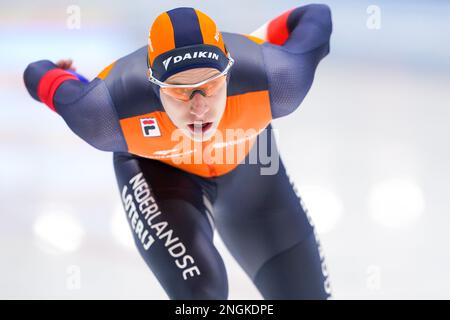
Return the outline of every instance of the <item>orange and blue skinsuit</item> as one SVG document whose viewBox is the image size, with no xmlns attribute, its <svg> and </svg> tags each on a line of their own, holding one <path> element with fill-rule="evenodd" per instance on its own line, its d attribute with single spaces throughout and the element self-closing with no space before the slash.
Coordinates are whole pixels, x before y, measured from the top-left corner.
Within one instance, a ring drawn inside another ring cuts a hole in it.
<svg viewBox="0 0 450 320">
<path fill-rule="evenodd" d="M 277 174 L 261 175 L 260 166 L 242 165 L 257 141 L 260 133 L 271 129 L 271 120 L 288 115 L 298 108 L 311 86 L 318 63 L 329 53 L 329 42 L 332 29 L 330 10 L 326 5 L 307 5 L 290 10 L 269 22 L 267 41 L 243 34 L 222 32 L 223 39 L 235 63 L 230 72 L 228 81 L 226 106 L 216 134 L 232 129 L 258 133 L 245 135 L 244 139 L 225 135 L 202 142 L 202 148 L 189 147 L 179 150 L 179 141 L 173 141 L 172 134 L 176 128 L 165 112 L 156 88 L 147 79 L 147 45 L 110 64 L 93 80 L 87 83 L 80 81 L 76 74 L 60 69 L 52 62 L 45 60 L 32 63 L 25 69 L 24 80 L 29 93 L 61 116 L 74 133 L 97 149 L 114 152 L 114 164 L 122 199 L 139 251 L 171 298 L 227 298 L 228 288 L 223 261 L 212 243 L 213 229 L 217 229 L 230 251 L 252 280 L 265 298 L 328 298 L 329 292 L 328 276 L 324 266 L 322 253 L 318 248 L 313 226 L 286 172 L 282 161 Z M 186 157 L 192 159 L 207 147 L 213 152 L 231 152 L 234 161 L 220 162 L 176 161 Z M 182 247 L 183 254 L 172 254 L 169 238 L 174 246 Z M 155 134 L 145 134 L 149 125 Z M 243 143 L 245 152 L 235 150 Z M 158 208 L 152 211 L 147 208 L 152 205 Z M 138 201 L 147 195 L 145 202 Z M 277 149 L 272 141 L 272 151 Z"/>
</svg>

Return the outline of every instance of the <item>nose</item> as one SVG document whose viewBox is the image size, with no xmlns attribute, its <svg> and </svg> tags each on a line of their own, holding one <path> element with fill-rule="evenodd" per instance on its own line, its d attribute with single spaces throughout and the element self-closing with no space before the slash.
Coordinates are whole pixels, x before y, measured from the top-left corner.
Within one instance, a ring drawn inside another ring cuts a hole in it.
<svg viewBox="0 0 450 320">
<path fill-rule="evenodd" d="M 197 91 L 193 93 L 193 97 L 190 101 L 191 105 L 190 113 L 197 116 L 197 117 L 201 117 L 209 111 L 209 108 L 206 103 L 205 99 L 201 93 Z M 201 94 L 196 94 L 199 93 Z"/>
</svg>

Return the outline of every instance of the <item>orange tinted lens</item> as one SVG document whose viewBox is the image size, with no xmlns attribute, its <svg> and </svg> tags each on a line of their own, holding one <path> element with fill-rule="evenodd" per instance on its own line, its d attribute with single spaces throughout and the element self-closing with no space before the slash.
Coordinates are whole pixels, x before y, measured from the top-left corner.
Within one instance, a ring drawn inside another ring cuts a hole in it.
<svg viewBox="0 0 450 320">
<path fill-rule="evenodd" d="M 216 79 L 208 82 L 202 86 L 186 88 L 176 88 L 172 87 L 160 88 L 166 94 L 179 100 L 185 101 L 189 101 L 193 91 L 202 91 L 208 97 L 214 95 L 222 86 L 225 82 L 227 76 L 224 75 Z"/>
<path fill-rule="evenodd" d="M 225 83 L 226 77 L 225 75 L 222 76 L 214 80 L 208 82 L 202 86 L 196 88 L 205 92 L 206 96 L 210 96 L 215 94 L 222 86 Z"/>
<path fill-rule="evenodd" d="M 188 101 L 192 93 L 192 88 L 172 88 L 168 87 L 170 88 L 161 88 L 161 91 L 170 96 L 179 100 L 186 101 Z"/>
</svg>

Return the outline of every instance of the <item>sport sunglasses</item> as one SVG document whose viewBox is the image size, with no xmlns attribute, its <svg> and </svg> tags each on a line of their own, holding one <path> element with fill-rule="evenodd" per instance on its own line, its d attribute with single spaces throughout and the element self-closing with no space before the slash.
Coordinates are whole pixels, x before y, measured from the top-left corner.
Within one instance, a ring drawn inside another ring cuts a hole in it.
<svg viewBox="0 0 450 320">
<path fill-rule="evenodd" d="M 234 59 L 233 59 L 228 52 L 228 59 L 229 61 L 226 67 L 221 73 L 200 82 L 193 84 L 173 84 L 162 82 L 155 78 L 153 75 L 152 69 L 149 66 L 148 71 L 148 80 L 153 83 L 159 86 L 164 93 L 176 99 L 187 102 L 192 98 L 192 94 L 196 91 L 201 91 L 205 97 L 209 97 L 215 94 L 222 86 L 226 80 L 226 76 L 234 63 Z"/>
</svg>

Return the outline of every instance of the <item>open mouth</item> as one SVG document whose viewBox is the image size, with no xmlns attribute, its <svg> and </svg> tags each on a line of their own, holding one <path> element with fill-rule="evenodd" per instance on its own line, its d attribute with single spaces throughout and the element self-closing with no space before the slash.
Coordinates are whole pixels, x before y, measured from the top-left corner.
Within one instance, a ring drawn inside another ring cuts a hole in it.
<svg viewBox="0 0 450 320">
<path fill-rule="evenodd" d="M 192 133 L 195 133 L 200 132 L 204 133 L 210 129 L 213 123 L 211 122 L 205 122 L 203 123 L 199 122 L 195 122 L 197 123 L 188 124 L 188 126 Z"/>
</svg>

